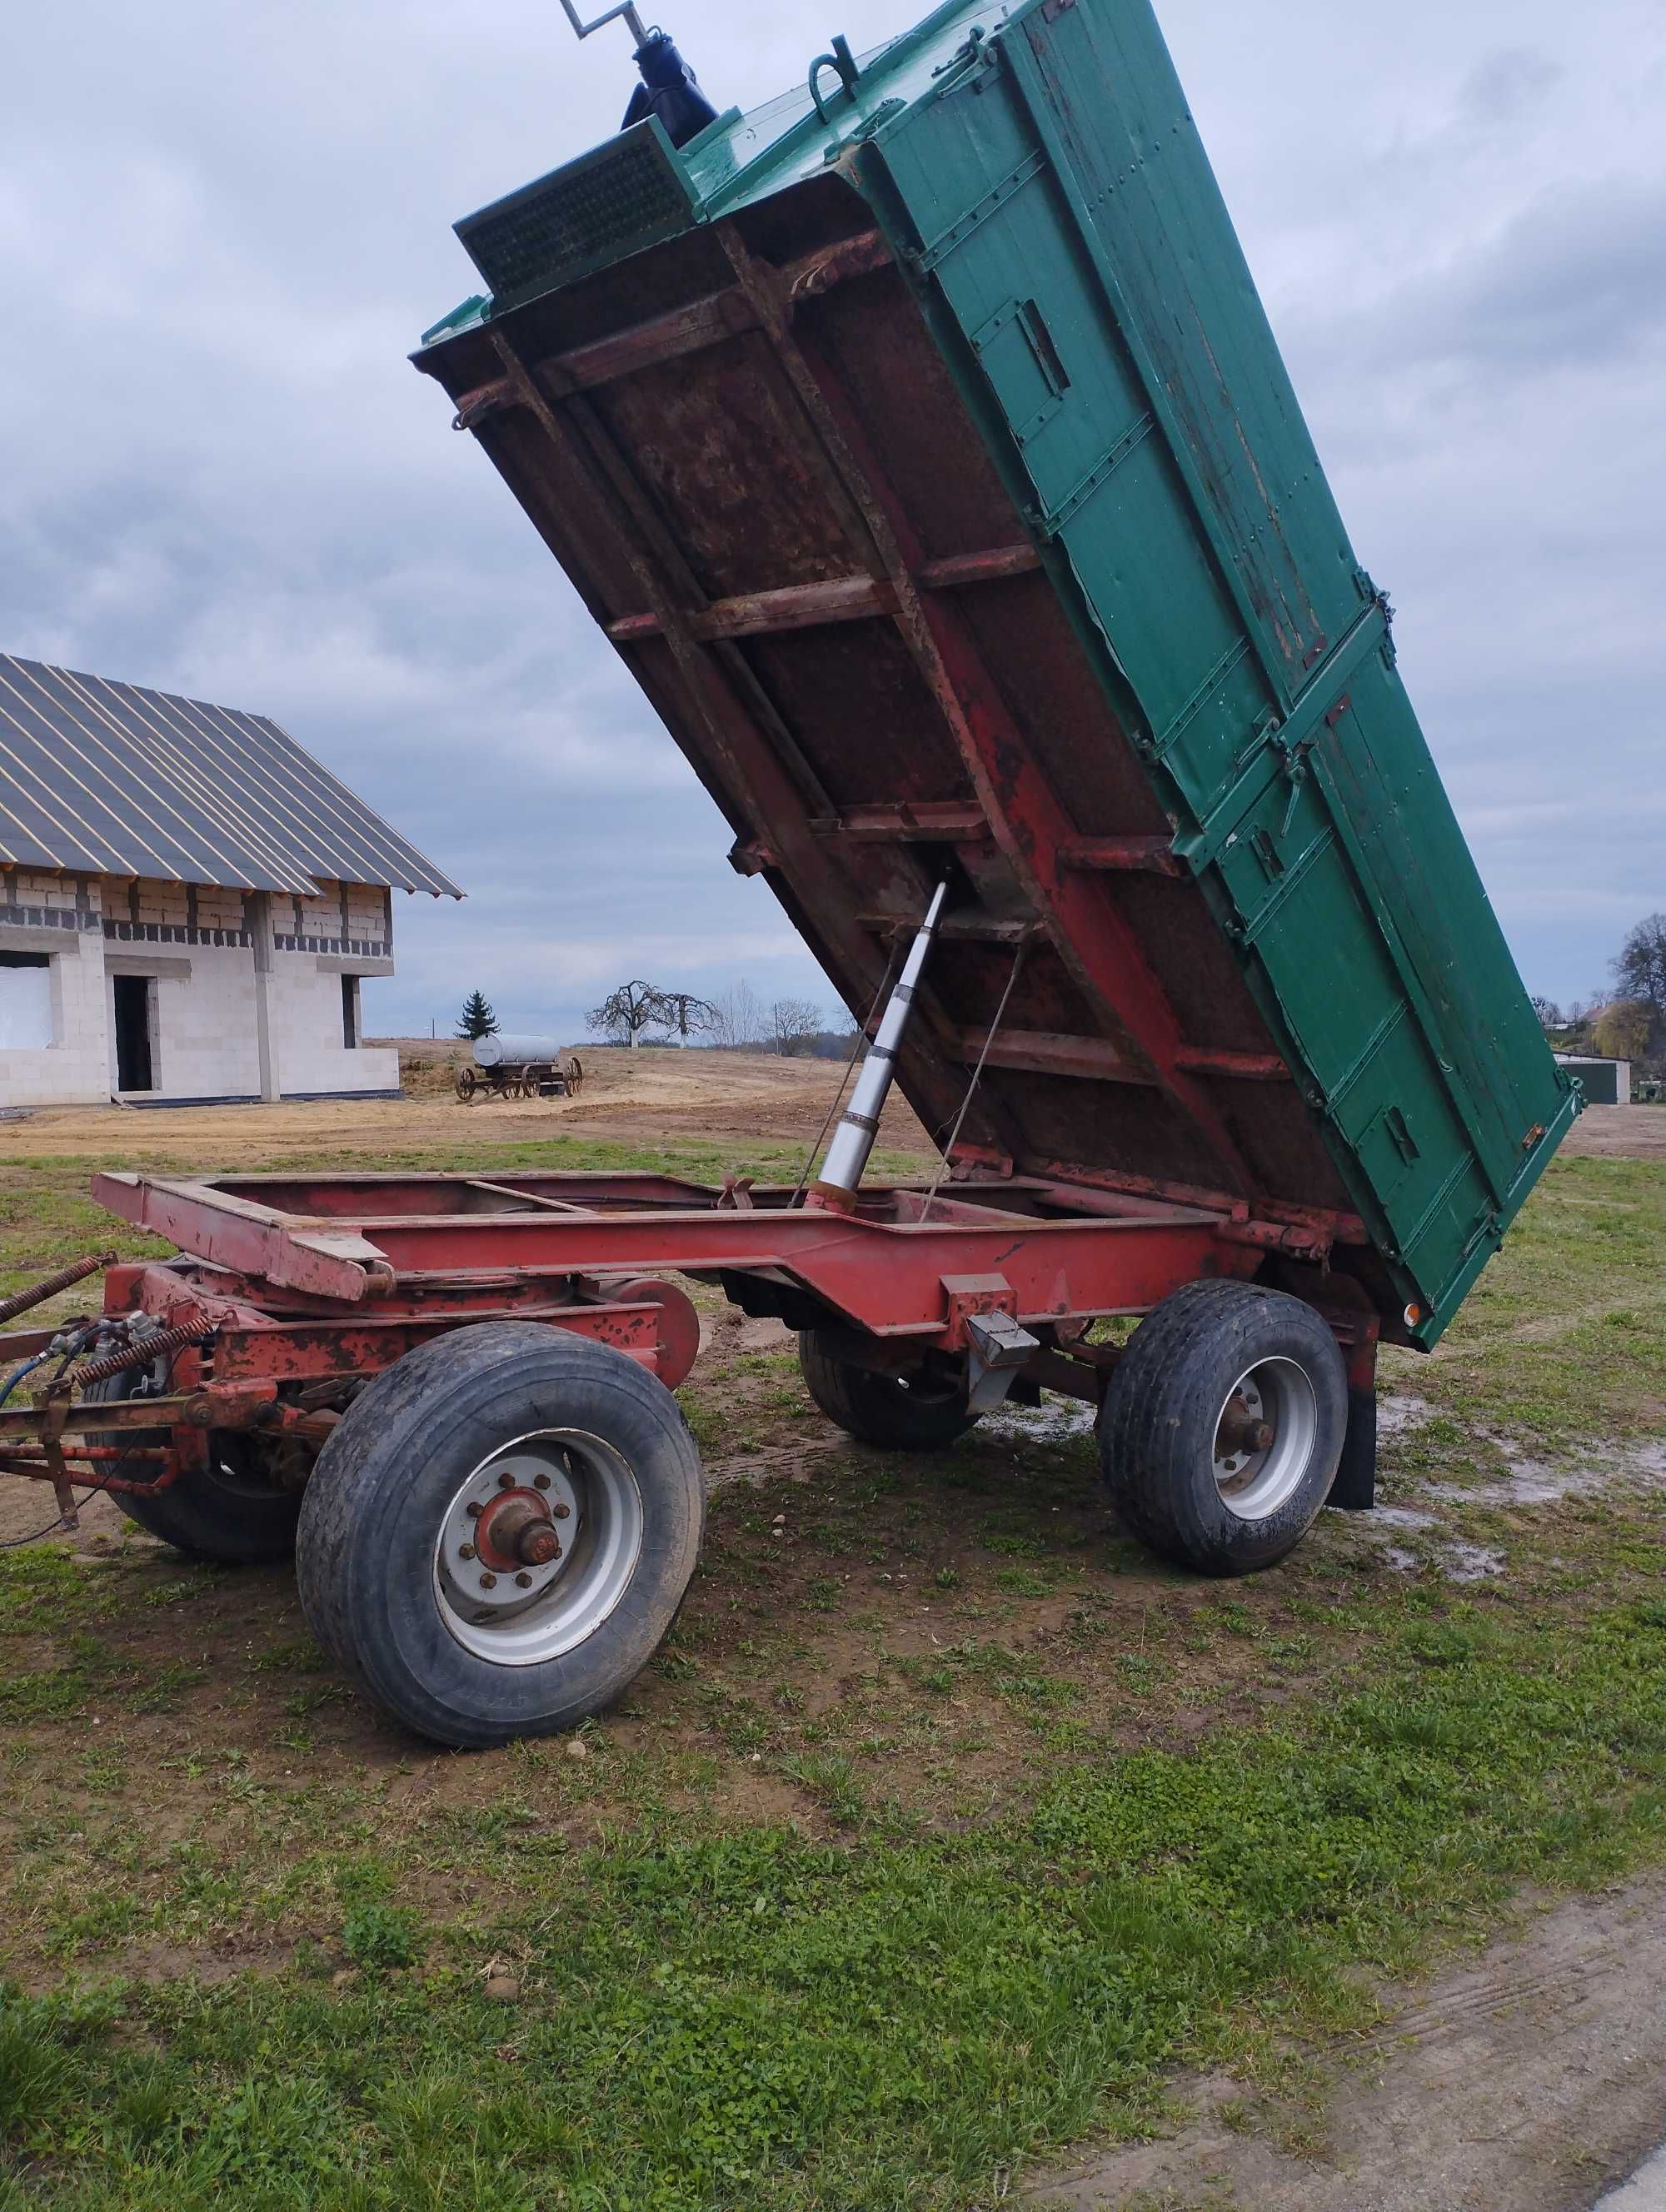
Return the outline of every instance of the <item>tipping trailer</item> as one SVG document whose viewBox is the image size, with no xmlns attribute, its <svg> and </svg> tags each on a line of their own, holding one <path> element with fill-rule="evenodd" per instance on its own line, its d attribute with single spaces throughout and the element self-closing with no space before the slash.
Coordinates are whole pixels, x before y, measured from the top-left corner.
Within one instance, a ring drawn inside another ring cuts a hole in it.
<svg viewBox="0 0 1666 2212">
<path fill-rule="evenodd" d="M 1030 0 L 1006 14 L 951 0 L 907 36 L 860 58 L 836 39 L 797 92 L 751 115 L 714 112 L 670 44 L 624 6 L 643 82 L 620 135 L 457 226 L 489 288 L 426 334 L 416 360 L 507 482 L 730 823 L 734 867 L 775 891 L 872 1042 L 816 1181 L 789 1189 L 623 1175 L 99 1177 L 106 1204 L 180 1248 L 175 1261 L 107 1269 L 101 1314 L 9 1346 L 58 1364 L 42 1407 L 0 1412 L 0 1461 L 73 1497 L 72 1471 L 172 1541 L 218 1558 L 296 1556 L 313 1629 L 403 1721 L 459 1745 L 570 1725 L 622 1691 L 669 1626 L 695 1565 L 703 1512 L 698 1457 L 671 1394 L 694 1362 L 699 1328 L 679 1274 L 798 1329 L 812 1395 L 851 1434 L 893 1450 L 946 1445 L 998 1403 L 1061 1391 L 1096 1406 L 1104 1480 L 1122 1516 L 1160 1553 L 1206 1573 L 1240 1573 L 1285 1557 L 1322 1508 L 1371 1502 L 1377 1345 L 1432 1347 L 1503 1236 L 1579 1105 L 1533 1018 L 1402 686 L 1387 604 L 1346 537 L 1146 0 Z M 876 1183 L 863 1174 L 880 1105 L 896 1079 L 944 1152 L 931 1181 Z M 1094 1333 L 1107 1316 L 1140 1317 L 1125 1349 Z"/>
</svg>

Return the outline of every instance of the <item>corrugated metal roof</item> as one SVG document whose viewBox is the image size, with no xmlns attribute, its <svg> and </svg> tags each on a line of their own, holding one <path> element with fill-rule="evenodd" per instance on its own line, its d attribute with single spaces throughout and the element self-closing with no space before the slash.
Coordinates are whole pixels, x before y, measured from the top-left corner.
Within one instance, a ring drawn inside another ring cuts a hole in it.
<svg viewBox="0 0 1666 2212">
<path fill-rule="evenodd" d="M 0 862 L 311 895 L 320 878 L 462 896 L 462 891 L 269 718 L 0 654 Z"/>
</svg>

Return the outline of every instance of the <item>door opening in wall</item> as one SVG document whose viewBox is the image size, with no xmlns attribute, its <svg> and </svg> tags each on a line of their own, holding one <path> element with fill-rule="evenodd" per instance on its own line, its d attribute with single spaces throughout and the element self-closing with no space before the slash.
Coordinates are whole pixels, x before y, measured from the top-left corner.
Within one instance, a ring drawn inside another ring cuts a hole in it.
<svg viewBox="0 0 1666 2212">
<path fill-rule="evenodd" d="M 155 1087 L 153 1044 L 155 978 L 141 975 L 119 975 L 112 976 L 117 1066 L 117 1089 L 123 1092 L 151 1091 Z"/>
<path fill-rule="evenodd" d="M 356 1048 L 361 1044 L 360 977 L 349 975 L 341 977 L 344 1046 L 350 1049 Z"/>
</svg>

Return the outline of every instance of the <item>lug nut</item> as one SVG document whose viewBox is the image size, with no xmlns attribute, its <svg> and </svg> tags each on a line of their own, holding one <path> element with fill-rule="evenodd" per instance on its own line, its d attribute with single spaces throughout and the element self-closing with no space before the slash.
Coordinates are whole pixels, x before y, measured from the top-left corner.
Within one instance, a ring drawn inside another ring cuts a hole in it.
<svg viewBox="0 0 1666 2212">
<path fill-rule="evenodd" d="M 465 1543 L 459 1547 L 459 1556 L 465 1559 L 473 1559 L 476 1556 L 476 1548 L 472 1544 Z"/>
<path fill-rule="evenodd" d="M 491 1571 L 482 1574 L 480 1580 L 482 1589 L 490 1589 L 496 1587 L 497 1577 Z"/>
<path fill-rule="evenodd" d="M 515 1479 L 512 1474 L 506 1472 L 500 1474 L 497 1480 L 499 1488 L 506 1491 L 515 1487 Z"/>
<path fill-rule="evenodd" d="M 550 1477 L 547 1474 L 540 1474 L 534 1477 L 534 1486 L 540 1491 L 547 1491 L 550 1486 Z"/>
<path fill-rule="evenodd" d="M 478 1518 L 483 1511 L 483 1507 L 478 1503 L 471 1502 L 466 1508 L 467 1515 L 472 1518 Z"/>
<path fill-rule="evenodd" d="M 570 1509 L 565 1503 L 556 1503 L 551 1509 L 552 1517 L 560 1520 L 569 1517 Z"/>
<path fill-rule="evenodd" d="M 524 1571 L 516 1574 L 515 1580 L 518 1586 L 523 1588 L 528 1588 L 532 1586 L 532 1577 L 531 1574 Z"/>
</svg>

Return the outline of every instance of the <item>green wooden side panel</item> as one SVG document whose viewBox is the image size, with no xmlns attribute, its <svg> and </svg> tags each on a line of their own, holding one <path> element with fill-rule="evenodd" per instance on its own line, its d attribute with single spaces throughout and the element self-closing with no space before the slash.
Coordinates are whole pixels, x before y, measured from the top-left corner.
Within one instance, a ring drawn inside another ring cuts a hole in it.
<svg viewBox="0 0 1666 2212">
<path fill-rule="evenodd" d="M 1079 627 L 1131 726 L 1189 861 L 1326 1127 L 1332 1153 L 1432 1342 L 1501 1237 L 1578 1104 L 1548 1052 L 1396 672 L 1387 608 L 1350 546 L 1158 28 L 1146 0 L 1033 0 L 946 74 L 939 89 L 875 133 L 860 167 L 952 367 L 1035 533 L 1051 550 Z"/>
</svg>

